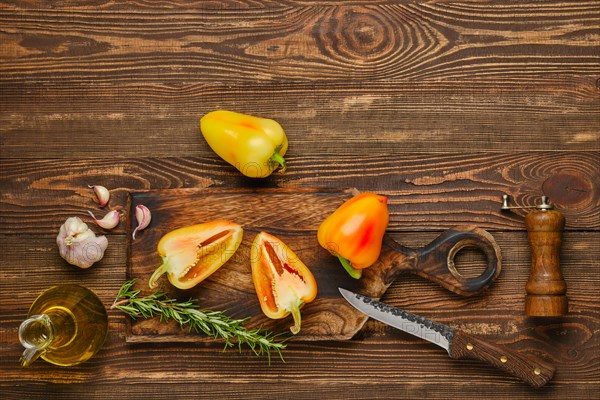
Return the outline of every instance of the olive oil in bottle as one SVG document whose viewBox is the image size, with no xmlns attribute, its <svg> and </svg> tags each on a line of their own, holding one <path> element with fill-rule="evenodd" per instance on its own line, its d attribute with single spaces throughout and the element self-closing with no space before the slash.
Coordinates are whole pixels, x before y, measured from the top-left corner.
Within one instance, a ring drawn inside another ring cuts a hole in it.
<svg viewBox="0 0 600 400">
<path fill-rule="evenodd" d="M 51 287 L 42 293 L 34 302 L 29 310 L 28 319 L 22 323 L 19 329 L 19 338 L 25 349 L 21 359 L 21 364 L 26 367 L 39 357 L 53 364 L 64 366 L 74 365 L 86 361 L 95 354 L 102 346 L 106 338 L 108 327 L 108 321 L 106 309 L 96 295 L 90 290 L 81 286 L 72 284 Z"/>
</svg>

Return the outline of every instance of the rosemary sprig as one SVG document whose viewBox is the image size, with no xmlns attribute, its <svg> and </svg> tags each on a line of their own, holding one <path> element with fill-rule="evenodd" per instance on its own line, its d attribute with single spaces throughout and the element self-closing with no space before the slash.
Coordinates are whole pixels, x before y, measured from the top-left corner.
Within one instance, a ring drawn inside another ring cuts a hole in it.
<svg viewBox="0 0 600 400">
<path fill-rule="evenodd" d="M 182 329 L 187 326 L 189 330 L 197 333 L 202 332 L 216 339 L 220 337 L 225 343 L 224 350 L 237 344 L 240 352 L 244 343 L 258 356 L 266 354 L 270 363 L 272 351 L 276 352 L 283 362 L 282 350 L 286 349 L 285 340 L 279 340 L 277 335 L 263 329 L 248 330 L 243 324 L 250 318 L 240 319 L 233 319 L 220 311 L 201 310 L 196 301 L 192 299 L 181 302 L 171 298 L 165 293 L 161 291 L 156 291 L 144 297 L 138 297 L 140 290 L 131 290 L 137 280 L 133 279 L 125 282 L 121 287 L 111 309 L 117 308 L 127 314 L 133 319 L 142 318 L 149 319 L 159 315 L 161 321 L 176 320 Z"/>
</svg>

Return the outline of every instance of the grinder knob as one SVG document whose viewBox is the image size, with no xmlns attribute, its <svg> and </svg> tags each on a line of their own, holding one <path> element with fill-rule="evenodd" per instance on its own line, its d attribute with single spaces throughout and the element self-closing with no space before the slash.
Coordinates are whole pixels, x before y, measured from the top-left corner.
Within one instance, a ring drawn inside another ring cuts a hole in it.
<svg viewBox="0 0 600 400">
<path fill-rule="evenodd" d="M 504 194 L 502 210 L 507 210 L 517 208 L 536 208 L 525 217 L 525 225 L 528 232 L 528 240 L 531 251 L 531 265 L 530 274 L 525 288 L 527 293 L 525 301 L 525 315 L 532 317 L 557 317 L 566 315 L 568 311 L 568 301 L 566 295 L 566 283 L 562 275 L 560 265 L 560 250 L 565 222 L 565 218 L 561 212 L 553 209 L 546 196 L 542 196 L 542 204 L 532 207 L 508 207 L 508 196 Z"/>
</svg>

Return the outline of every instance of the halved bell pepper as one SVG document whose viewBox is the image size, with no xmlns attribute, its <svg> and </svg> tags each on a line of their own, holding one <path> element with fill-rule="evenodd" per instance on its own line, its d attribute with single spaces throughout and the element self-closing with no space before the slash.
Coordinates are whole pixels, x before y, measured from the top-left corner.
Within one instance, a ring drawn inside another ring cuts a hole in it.
<svg viewBox="0 0 600 400">
<path fill-rule="evenodd" d="M 207 113 L 200 119 L 200 129 L 206 141 L 215 153 L 239 170 L 243 174 L 249 177 L 260 178 L 268 176 L 276 169 L 281 166 L 280 172 L 284 172 L 286 168 L 284 156 L 288 147 L 288 141 L 283 129 L 279 123 L 271 119 L 262 118 L 225 110 L 218 110 Z"/>
<path fill-rule="evenodd" d="M 244 231 L 240 225 L 223 220 L 209 222 L 176 229 L 164 235 L 158 243 L 157 250 L 163 261 L 162 265 L 157 268 L 149 280 L 149 287 L 154 288 L 158 285 L 157 280 L 166 272 L 170 283 L 180 289 L 188 289 L 196 285 L 208 277 L 228 261 L 240 245 Z"/>
<path fill-rule="evenodd" d="M 382 245 L 383 237 L 389 221 L 389 216 L 387 206 L 387 198 L 373 193 L 362 193 L 348 200 L 332 213 L 318 228 L 318 240 L 320 245 L 338 257 L 345 269 L 356 280 L 362 276 L 362 269 L 372 266 L 379 257 Z"/>
<path fill-rule="evenodd" d="M 251 258 L 252 276 L 260 305 L 264 314 L 271 319 L 280 319 L 292 314 L 295 323 L 290 329 L 293 334 L 297 334 L 301 327 L 301 319 L 300 308 L 305 304 L 314 300 L 317 294 L 317 285 L 313 275 L 306 266 L 288 246 L 279 239 L 265 232 L 261 232 L 256 236 L 251 249 Z"/>
</svg>

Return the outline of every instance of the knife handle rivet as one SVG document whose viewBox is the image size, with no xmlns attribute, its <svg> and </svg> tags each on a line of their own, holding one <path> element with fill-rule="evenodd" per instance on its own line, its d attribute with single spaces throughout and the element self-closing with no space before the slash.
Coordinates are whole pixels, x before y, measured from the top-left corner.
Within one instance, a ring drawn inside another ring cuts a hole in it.
<svg viewBox="0 0 600 400">
<path fill-rule="evenodd" d="M 473 350 L 474 347 L 473 344 L 469 343 L 468 342 L 466 346 L 467 350 Z"/>
<path fill-rule="evenodd" d="M 502 363 L 506 363 L 507 361 L 507 357 L 505 356 L 501 356 L 500 360 Z"/>
<path fill-rule="evenodd" d="M 540 375 L 541 373 L 541 369 L 538 367 L 537 366 L 534 370 L 534 374 L 536 375 Z"/>
</svg>

